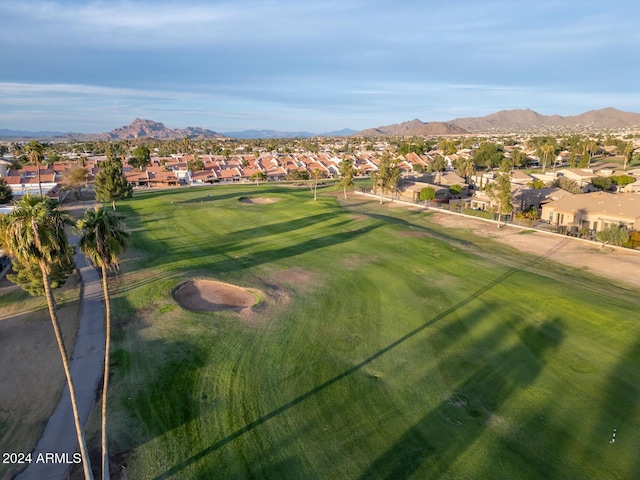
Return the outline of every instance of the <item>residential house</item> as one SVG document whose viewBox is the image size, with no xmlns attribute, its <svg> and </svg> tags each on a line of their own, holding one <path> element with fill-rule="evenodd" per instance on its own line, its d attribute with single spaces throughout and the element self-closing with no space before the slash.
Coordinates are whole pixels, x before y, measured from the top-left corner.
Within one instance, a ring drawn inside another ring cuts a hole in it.
<svg viewBox="0 0 640 480">
<path fill-rule="evenodd" d="M 558 188 L 544 188 L 538 189 L 527 186 L 517 185 L 512 190 L 512 202 L 516 210 L 526 210 L 533 207 L 540 210 L 544 204 L 555 201 L 565 196 L 573 194 Z"/>
<path fill-rule="evenodd" d="M 603 230 L 614 224 L 625 226 L 631 230 L 640 230 L 640 195 L 633 193 L 617 193 L 595 192 L 587 194 L 568 195 L 542 206 L 542 219 L 548 221 L 552 224 L 567 229 L 574 227 L 595 232 Z"/>
<path fill-rule="evenodd" d="M 520 185 L 524 186 L 532 182 L 535 179 L 529 175 L 524 173 L 520 170 L 515 170 L 510 172 L 511 180 L 512 185 Z"/>
<path fill-rule="evenodd" d="M 43 168 L 40 169 L 40 184 L 38 180 L 35 166 L 26 166 L 19 170 L 9 170 L 4 178 L 8 186 L 11 188 L 14 198 L 22 196 L 26 194 L 35 195 L 39 195 L 40 190 L 46 195 L 52 197 L 57 196 L 59 176 L 53 169 Z"/>
<path fill-rule="evenodd" d="M 9 170 L 13 165 L 10 161 L 3 159 L 0 158 L 0 177 L 2 177 L 6 176 Z"/>
<path fill-rule="evenodd" d="M 408 152 L 404 157 L 406 161 L 411 165 L 411 171 L 426 171 L 428 167 L 428 162 L 429 161 L 425 160 L 426 156 L 420 156 L 413 152 Z"/>
<path fill-rule="evenodd" d="M 135 187 L 149 187 L 149 176 L 148 172 L 144 171 L 126 171 L 128 172 L 123 172 L 126 179 L 128 183 Z"/>
<path fill-rule="evenodd" d="M 216 172 L 217 176 L 221 182 L 239 182 L 242 178 L 242 174 L 237 166 L 232 168 L 222 169 Z"/>
<path fill-rule="evenodd" d="M 469 185 L 465 183 L 465 179 L 461 177 L 456 173 L 452 171 L 446 171 L 444 172 L 433 172 L 428 174 L 427 178 L 429 183 L 444 187 L 449 188 L 454 185 L 458 185 L 461 187 L 461 191 L 460 195 L 464 196 L 468 195 L 469 189 Z"/>
<path fill-rule="evenodd" d="M 557 173 L 570 179 L 575 180 L 581 188 L 587 188 L 591 184 L 591 180 L 597 176 L 598 176 L 592 169 L 584 168 L 575 168 L 571 169 L 564 169 Z"/>
<path fill-rule="evenodd" d="M 190 176 L 189 178 L 190 182 L 196 184 L 213 183 L 218 180 L 215 170 L 198 170 L 200 171 L 190 172 Z"/>
<path fill-rule="evenodd" d="M 449 187 L 423 182 L 408 182 L 403 184 L 402 188 L 398 193 L 401 200 L 415 203 L 420 201 L 420 192 L 425 188 L 429 187 L 434 189 L 436 193 L 436 200 L 445 200 L 449 194 Z"/>
</svg>

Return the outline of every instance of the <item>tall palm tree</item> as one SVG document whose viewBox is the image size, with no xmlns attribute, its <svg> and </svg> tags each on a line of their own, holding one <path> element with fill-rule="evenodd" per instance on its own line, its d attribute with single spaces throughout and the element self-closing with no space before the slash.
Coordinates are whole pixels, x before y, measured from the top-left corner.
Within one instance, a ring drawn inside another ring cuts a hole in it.
<svg viewBox="0 0 640 480">
<path fill-rule="evenodd" d="M 102 448 L 102 479 L 109 479 L 109 471 L 106 426 L 107 418 L 107 394 L 109 374 L 110 341 L 111 335 L 111 318 L 110 299 L 108 287 L 108 272 L 117 269 L 120 255 L 125 251 L 129 242 L 130 236 L 123 222 L 124 217 L 114 214 L 103 208 L 96 208 L 92 210 L 86 210 L 83 218 L 79 220 L 76 227 L 81 236 L 79 243 L 80 249 L 91 261 L 95 266 L 101 268 L 103 293 L 105 305 L 105 333 L 106 339 L 105 348 L 104 371 L 102 398 L 102 434 L 101 438 Z"/>
<path fill-rule="evenodd" d="M 544 144 L 540 149 L 542 154 L 542 156 L 541 154 L 543 160 L 542 169 L 543 173 L 545 173 L 547 164 L 552 157 L 555 151 L 555 149 L 553 145 L 549 144 Z M 555 170 L 555 159 L 554 161 L 554 172 Z"/>
<path fill-rule="evenodd" d="M 624 158 L 623 169 L 626 170 L 628 165 L 630 164 L 633 158 L 634 146 L 632 141 L 630 141 L 626 144 L 624 152 Z"/>
<path fill-rule="evenodd" d="M 57 201 L 48 198 L 25 195 L 17 204 L 14 211 L 4 216 L 0 224 L 0 243 L 7 253 L 24 265 L 37 264 L 41 271 L 44 291 L 54 332 L 60 353 L 69 390 L 78 442 L 82 458 L 85 479 L 93 479 L 88 452 L 78 412 L 74 384 L 72 380 L 69 363 L 57 316 L 55 300 L 52 293 L 50 281 L 50 274 L 58 259 L 68 255 L 70 249 L 64 227 L 73 223 L 69 215 L 59 209 Z"/>
<path fill-rule="evenodd" d="M 27 148 L 28 153 L 29 151 L 29 158 L 32 163 L 35 163 L 37 169 L 36 172 L 40 196 L 43 197 L 41 181 L 40 163 L 44 157 L 44 146 L 40 143 L 35 140 L 33 140 L 28 143 Z"/>
<path fill-rule="evenodd" d="M 466 183 L 470 185 L 471 178 L 475 172 L 475 164 L 471 158 L 460 158 L 456 164 L 456 168 L 458 172 L 458 174 L 464 178 Z"/>
</svg>

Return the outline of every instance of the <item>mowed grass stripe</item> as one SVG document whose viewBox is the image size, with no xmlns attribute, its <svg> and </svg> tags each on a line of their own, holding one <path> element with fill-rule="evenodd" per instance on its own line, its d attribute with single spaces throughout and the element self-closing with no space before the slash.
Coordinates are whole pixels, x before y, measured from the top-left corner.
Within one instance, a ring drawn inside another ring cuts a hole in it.
<svg viewBox="0 0 640 480">
<path fill-rule="evenodd" d="M 133 260 L 123 266 L 123 277 L 134 276 L 148 282 L 117 295 L 122 328 L 116 346 L 128 359 L 115 366 L 113 397 L 118 405 L 112 435 L 119 451 L 128 452 L 130 474 L 163 478 L 398 478 L 410 477 L 577 478 L 613 475 L 623 478 L 638 470 L 635 454 L 640 446 L 639 411 L 634 407 L 640 383 L 637 354 L 640 330 L 634 320 L 638 293 L 628 301 L 599 287 L 605 283 L 579 272 L 519 254 L 461 232 L 447 231 L 430 224 L 427 215 L 352 200 L 341 206 L 334 197 L 312 202 L 308 191 L 266 187 L 217 188 L 135 198 L 123 207 L 135 225 L 157 230 L 135 232 Z M 308 284 L 283 283 L 291 301 L 265 312 L 259 325 L 245 325 L 231 314 L 202 314 L 170 308 L 169 288 L 189 276 L 209 276 L 256 288 L 288 267 L 308 272 Z M 237 198 L 248 194 L 281 199 L 270 205 L 240 205 Z M 608 442 L 612 428 L 624 422 L 625 439 L 611 448 Z M 171 203 L 191 206 L 166 217 L 158 210 Z"/>
</svg>

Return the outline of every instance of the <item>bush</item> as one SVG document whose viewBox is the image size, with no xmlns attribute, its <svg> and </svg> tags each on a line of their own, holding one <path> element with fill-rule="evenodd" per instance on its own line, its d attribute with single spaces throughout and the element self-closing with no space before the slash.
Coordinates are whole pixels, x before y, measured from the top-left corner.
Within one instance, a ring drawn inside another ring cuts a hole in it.
<svg viewBox="0 0 640 480">
<path fill-rule="evenodd" d="M 462 190 L 462 186 L 457 184 L 455 185 L 450 186 L 449 190 L 451 195 L 457 195 L 461 194 Z"/>
<path fill-rule="evenodd" d="M 419 196 L 420 200 L 428 201 L 433 200 L 436 198 L 436 192 L 434 188 L 430 187 L 424 187 L 420 192 Z"/>
<path fill-rule="evenodd" d="M 575 194 L 579 193 L 583 193 L 580 187 L 576 181 L 565 177 L 558 177 L 549 185 L 552 187 L 558 188 Z"/>
<path fill-rule="evenodd" d="M 620 175 L 616 176 L 612 176 L 611 178 L 612 182 L 618 186 L 624 186 L 635 182 L 635 178 L 633 176 L 629 175 Z"/>
<path fill-rule="evenodd" d="M 545 188 L 545 184 L 542 180 L 536 179 L 526 184 L 529 186 L 534 189 L 541 189 Z"/>
<path fill-rule="evenodd" d="M 640 247 L 640 231 L 635 231 L 630 233 L 629 239 L 628 241 L 629 245 L 628 246 L 635 249 Z"/>
<path fill-rule="evenodd" d="M 630 234 L 628 230 L 623 226 L 617 225 L 615 224 L 603 230 L 596 233 L 596 239 L 606 244 L 610 244 L 614 245 L 621 246 L 627 243 L 630 238 Z"/>
<path fill-rule="evenodd" d="M 298 170 L 292 172 L 287 175 L 286 179 L 289 180 L 309 180 L 309 173 L 306 171 Z"/>
<path fill-rule="evenodd" d="M 606 190 L 610 189 L 612 184 L 612 181 L 611 177 L 594 177 L 591 182 L 593 186 L 601 190 Z"/>
</svg>

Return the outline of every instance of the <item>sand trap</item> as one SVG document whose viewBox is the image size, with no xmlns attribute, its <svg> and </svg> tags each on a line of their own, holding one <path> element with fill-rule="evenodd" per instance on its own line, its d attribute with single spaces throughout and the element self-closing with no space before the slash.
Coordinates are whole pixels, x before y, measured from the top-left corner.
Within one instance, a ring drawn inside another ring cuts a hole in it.
<svg viewBox="0 0 640 480">
<path fill-rule="evenodd" d="M 227 310 L 234 310 L 238 312 L 246 311 L 250 311 L 251 307 L 256 304 L 257 300 L 255 296 L 242 288 L 232 285 L 210 280 L 192 280 L 184 283 L 174 289 L 173 294 L 174 299 L 183 307 L 190 310 L 212 312 Z"/>
<path fill-rule="evenodd" d="M 260 197 L 240 197 L 239 201 L 242 203 L 249 204 L 271 204 L 276 202 L 280 200 L 279 199 Z"/>
</svg>

